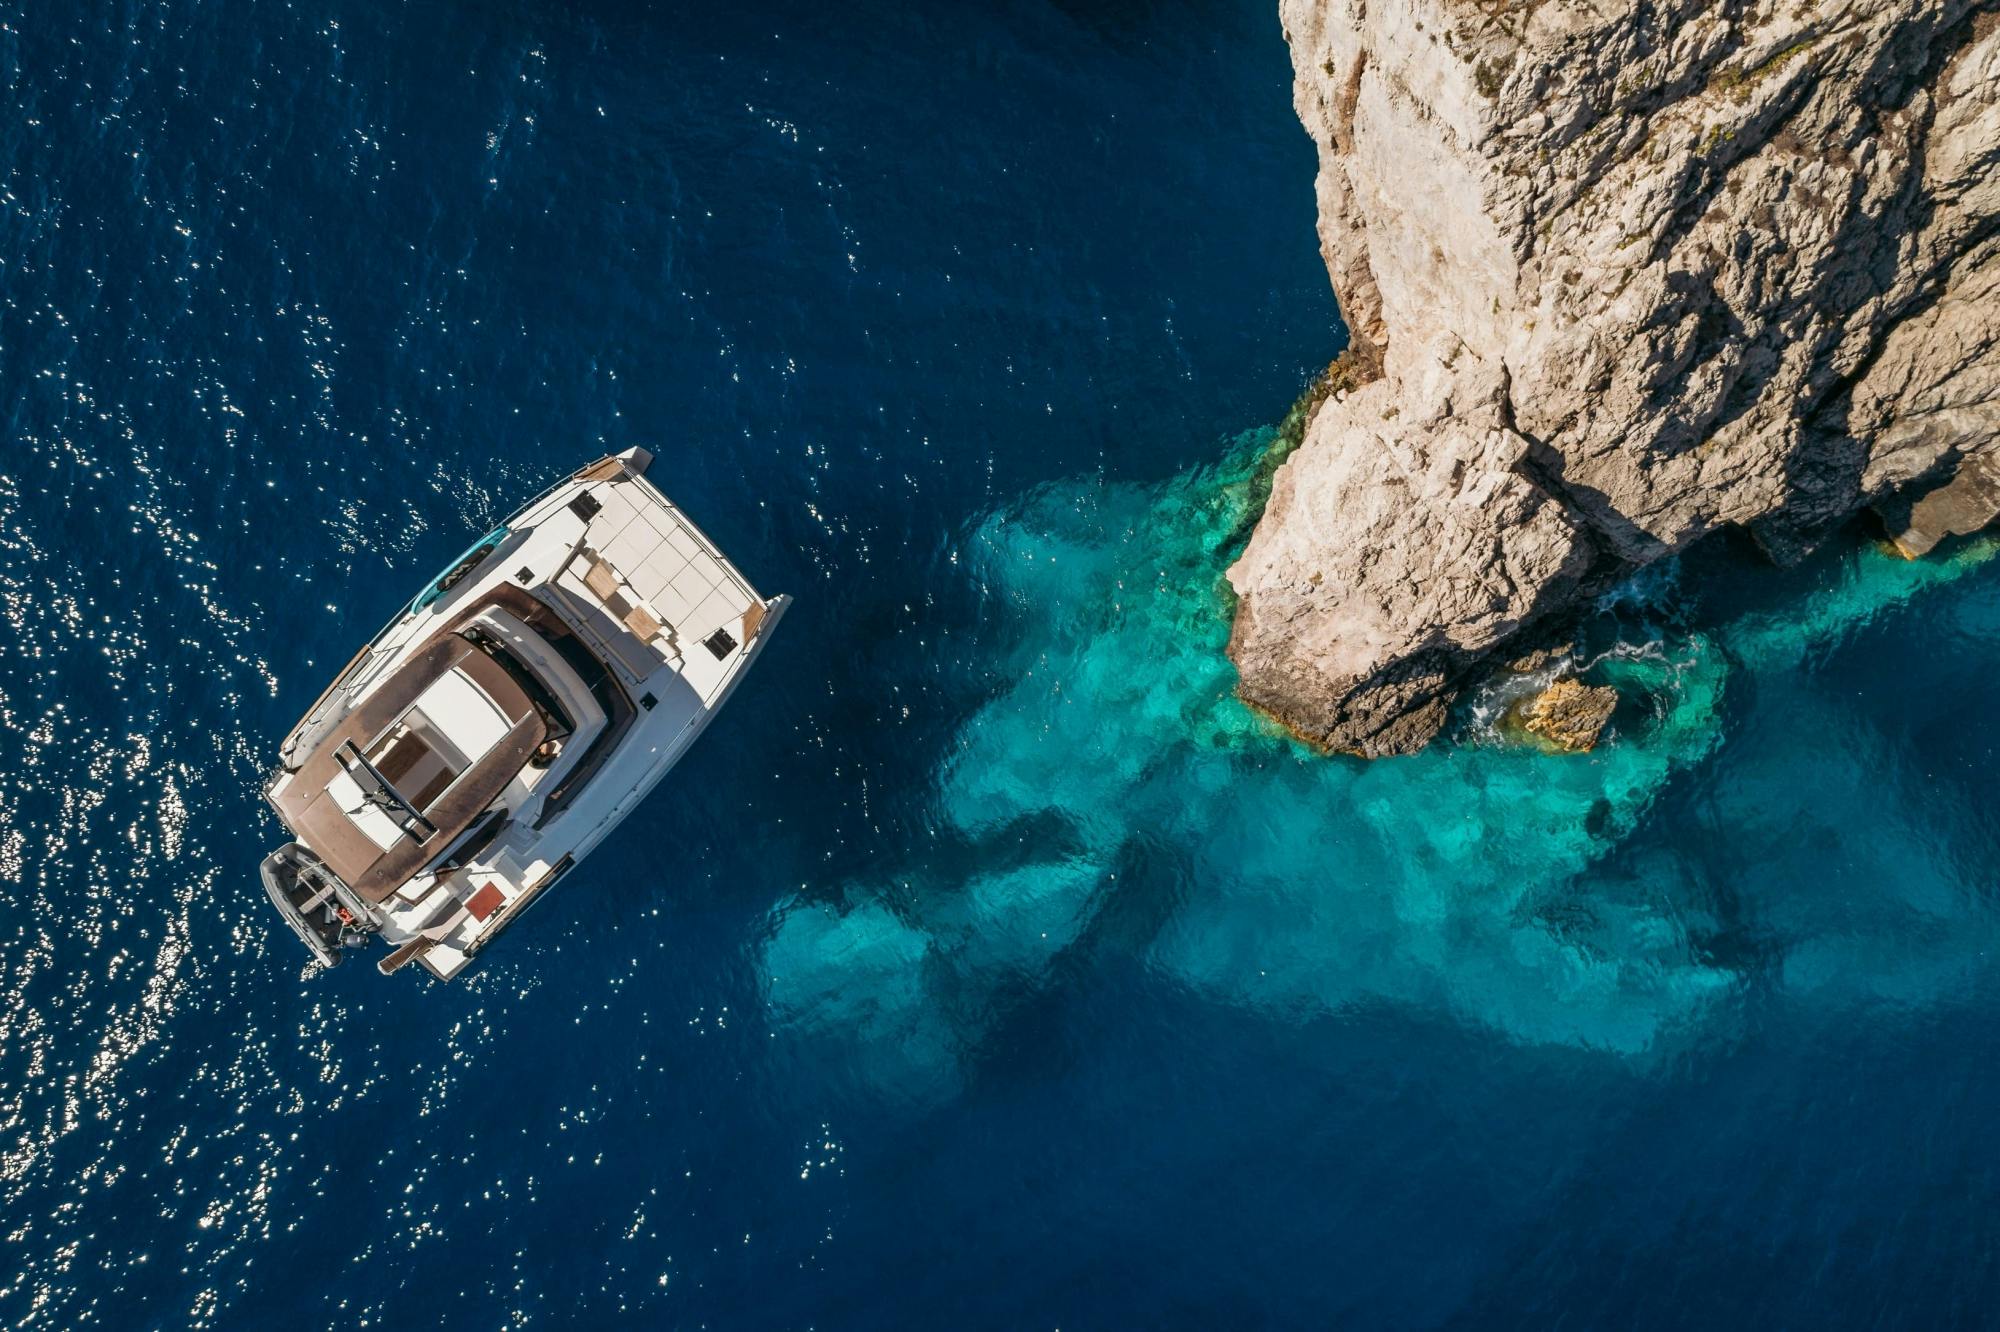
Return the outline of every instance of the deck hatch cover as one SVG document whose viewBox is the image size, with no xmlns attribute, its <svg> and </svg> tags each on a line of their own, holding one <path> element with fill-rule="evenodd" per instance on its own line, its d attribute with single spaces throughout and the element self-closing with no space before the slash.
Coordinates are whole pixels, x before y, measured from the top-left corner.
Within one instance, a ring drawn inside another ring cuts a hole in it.
<svg viewBox="0 0 2000 1332">
<path fill-rule="evenodd" d="M 703 641 L 703 645 L 719 660 L 725 659 L 739 645 L 726 628 L 718 628 L 713 634 Z"/>
<path fill-rule="evenodd" d="M 575 496 L 569 503 L 567 507 L 586 523 L 602 509 L 602 503 L 593 495 L 586 491 Z"/>
</svg>

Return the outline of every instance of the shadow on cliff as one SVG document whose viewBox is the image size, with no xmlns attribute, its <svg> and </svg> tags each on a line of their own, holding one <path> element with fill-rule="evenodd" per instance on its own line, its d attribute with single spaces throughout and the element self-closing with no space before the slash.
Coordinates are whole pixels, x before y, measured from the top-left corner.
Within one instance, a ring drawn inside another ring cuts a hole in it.
<svg viewBox="0 0 2000 1332">
<path fill-rule="evenodd" d="M 1884 215 L 1870 215 L 1860 206 L 1865 184 L 1859 171 L 1851 174 L 1843 222 L 1828 246 L 1834 265 L 1805 299 L 1821 317 L 1816 369 L 1795 412 L 1799 437 L 1783 458 L 1784 503 L 1750 527 L 1764 552 L 1781 565 L 1799 561 L 1866 504 L 1875 504 L 1888 528 L 1901 530 L 1913 499 L 1951 477 L 1961 459 L 1949 451 L 1892 495 L 1866 494 L 1862 481 L 1874 455 L 1867 439 L 1883 422 L 1855 420 L 1854 391 L 1877 365 L 1895 328 L 1926 316 L 1943 296 L 1951 269 L 2000 230 L 2000 219 L 1989 219 L 1948 247 L 1932 247 L 1930 266 L 1909 285 L 1905 271 L 1914 241 L 1936 222 L 1936 203 L 1921 189 L 1940 100 L 1923 102 L 1920 122 L 1909 129 L 1908 185 Z M 1911 110 L 1921 89 L 1942 87 L 1942 71 L 1974 42 L 1982 12 L 1969 10 L 1939 38 L 1932 39 L 1920 19 L 1905 23 L 1875 56 L 1875 74 L 1863 85 L 1882 89 L 1881 100 L 1865 107 L 1855 139 L 1813 150 L 1848 164 L 1885 115 Z M 1827 364 L 1844 339 L 1839 313 L 1860 308 L 1900 284 L 1910 286 L 1907 299 L 1876 312 L 1862 357 L 1844 374 L 1835 374 Z M 1751 409 L 1763 384 L 1747 381 L 1732 389 L 1728 408 L 1715 425 L 1718 430 Z M 1807 145 L 1793 143 L 1793 152 L 1807 152 Z"/>
</svg>

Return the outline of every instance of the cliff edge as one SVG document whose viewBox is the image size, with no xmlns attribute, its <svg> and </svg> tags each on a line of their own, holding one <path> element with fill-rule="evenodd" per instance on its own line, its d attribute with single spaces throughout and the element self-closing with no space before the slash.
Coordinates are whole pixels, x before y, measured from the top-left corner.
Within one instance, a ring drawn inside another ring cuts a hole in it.
<svg viewBox="0 0 2000 1332">
<path fill-rule="evenodd" d="M 1380 375 L 1317 408 L 1230 580 L 1240 597 L 1231 645 L 1244 697 L 1321 745 L 1373 756 L 1417 749 L 1441 728 L 1454 695 L 1482 662 L 1610 580 L 1727 526 L 1748 529 L 1775 559 L 1792 560 L 1859 507 L 1874 504 L 1897 532 L 1963 470 L 1966 496 L 1932 507 L 1961 528 L 1991 494 L 2000 445 L 2000 4 L 1926 0 L 1729 3 L 1724 0 L 1281 0 L 1300 116 L 1319 147 L 1320 242 L 1360 360 Z"/>
</svg>

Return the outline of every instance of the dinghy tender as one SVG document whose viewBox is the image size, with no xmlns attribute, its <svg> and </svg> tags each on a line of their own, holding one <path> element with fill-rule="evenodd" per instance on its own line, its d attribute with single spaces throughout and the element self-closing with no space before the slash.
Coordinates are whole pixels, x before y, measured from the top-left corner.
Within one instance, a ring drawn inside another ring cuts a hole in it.
<svg viewBox="0 0 2000 1332">
<path fill-rule="evenodd" d="M 591 464 L 556 485 L 461 554 L 352 660 L 288 736 L 264 793 L 293 838 L 263 861 L 263 885 L 287 925 L 323 965 L 377 938 L 391 950 L 377 964 L 386 975 L 413 961 L 449 980 L 617 825 L 685 753 L 762 650 L 790 599 L 764 598 L 645 476 L 650 454 L 632 449 Z"/>
</svg>

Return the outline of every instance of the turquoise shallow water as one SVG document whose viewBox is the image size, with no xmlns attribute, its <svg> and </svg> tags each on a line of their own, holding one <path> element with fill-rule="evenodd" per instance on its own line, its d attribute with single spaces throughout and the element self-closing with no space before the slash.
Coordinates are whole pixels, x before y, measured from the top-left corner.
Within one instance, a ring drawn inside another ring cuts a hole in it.
<svg viewBox="0 0 2000 1332">
<path fill-rule="evenodd" d="M 1342 345 L 1313 226 L 1313 148 L 1294 120 L 1283 36 L 1268 4 L 677 7 L 623 0 L 487 4 L 192 0 L 67 6 L 0 4 L 0 645 L 0 1323 L 19 1328 L 1987 1327 L 2000 1288 L 1994 807 L 2000 567 L 1979 544 L 1912 566 L 1851 535 L 1784 572 L 1724 543 L 1638 578 L 1580 625 L 1577 656 L 1629 694 L 1600 752 L 1558 760 L 1497 742 L 1507 688 L 1469 699 L 1442 745 L 1376 765 L 1309 755 L 1233 702 L 1221 574 L 1253 511 L 1270 422 Z M 353 966 L 312 976 L 255 881 L 278 828 L 255 794 L 275 744 L 357 642 L 524 496 L 607 447 L 649 446 L 662 481 L 763 587 L 798 598 L 752 679 L 683 766 L 457 986 Z"/>
<path fill-rule="evenodd" d="M 1588 756 L 1549 756 L 1512 740 L 1497 722 L 1530 682 L 1501 676 L 1468 699 L 1447 739 L 1414 758 L 1368 764 L 1316 755 L 1238 702 L 1226 653 L 1230 596 L 1220 576 L 1254 516 L 1272 431 L 1240 437 L 1228 462 L 1159 485 L 1050 485 L 977 525 L 961 551 L 987 612 L 1008 625 L 988 696 L 961 725 L 937 771 L 929 842 L 905 864 L 781 908 L 764 962 L 774 1003 L 790 1027 L 855 1045 L 881 1087 L 923 1097 L 955 1091 L 999 1010 L 1061 969 L 1065 953 L 1107 931 L 1157 975 L 1214 999 L 1297 1021 L 1383 1003 L 1438 1010 L 1504 1039 L 1648 1060 L 1682 1052 L 1738 1019 L 1747 991 L 1770 984 L 1838 985 L 1840 940 L 1820 933 L 1844 908 L 1808 905 L 1777 956 L 1736 953 L 1731 922 L 1637 837 L 1671 782 L 1710 762 L 1748 708 L 1808 707 L 1794 692 L 1810 662 L 1964 581 L 1990 577 L 1985 539 L 1913 564 L 1850 532 L 1803 569 L 1783 574 L 1721 569 L 1778 607 L 1692 606 L 1675 565 L 1648 570 L 1607 596 L 1582 626 L 1571 661 L 1624 697 L 1605 744 Z M 1898 817 L 1924 823 L 1933 793 L 1895 787 L 1902 756 L 1856 742 L 1838 788 L 1767 791 L 1754 763 L 1702 838 L 1753 844 L 1848 813 L 1839 798 L 1876 791 Z M 1958 903 L 1922 842 L 1881 847 L 1875 944 L 1901 953 L 1908 913 L 1938 912 L 1978 931 L 1947 946 L 1968 969 L 1986 938 L 1982 899 Z"/>
</svg>

